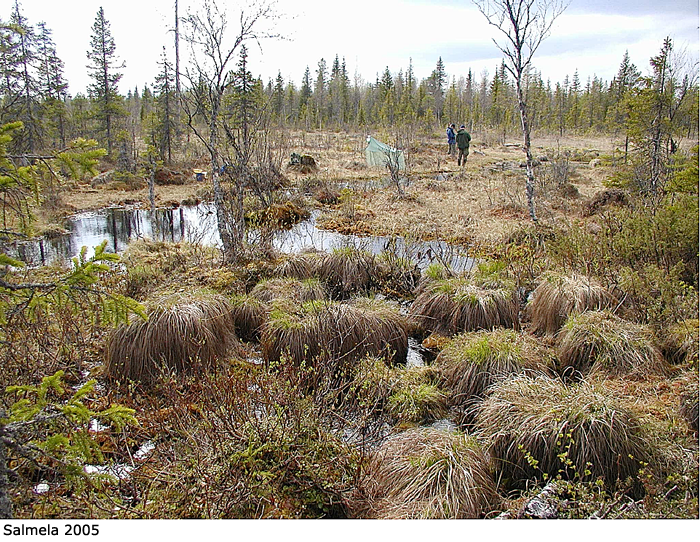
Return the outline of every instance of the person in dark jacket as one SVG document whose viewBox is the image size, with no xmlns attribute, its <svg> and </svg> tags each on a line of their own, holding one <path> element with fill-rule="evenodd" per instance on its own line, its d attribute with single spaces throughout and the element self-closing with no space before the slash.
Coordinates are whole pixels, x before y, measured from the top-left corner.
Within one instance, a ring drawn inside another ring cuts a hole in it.
<svg viewBox="0 0 700 542">
<path fill-rule="evenodd" d="M 456 132 L 455 127 L 456 129 L 455 123 L 447 126 L 448 151 L 448 155 L 456 155 Z"/>
<path fill-rule="evenodd" d="M 466 165 L 467 157 L 469 153 L 469 147 L 471 139 L 470 134 L 466 130 L 464 125 L 462 125 L 457 133 L 456 138 L 456 143 L 459 150 L 458 161 L 458 165 Z"/>
</svg>

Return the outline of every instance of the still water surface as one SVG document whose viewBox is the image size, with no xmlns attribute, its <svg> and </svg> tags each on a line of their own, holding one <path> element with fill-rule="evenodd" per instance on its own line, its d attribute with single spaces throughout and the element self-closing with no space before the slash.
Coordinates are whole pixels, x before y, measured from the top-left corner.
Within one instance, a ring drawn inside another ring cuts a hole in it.
<svg viewBox="0 0 700 542">
<path fill-rule="evenodd" d="M 176 242 L 185 241 L 201 243 L 210 246 L 220 246 L 221 242 L 218 234 L 214 204 L 203 203 L 196 206 L 182 206 L 178 208 L 151 210 L 117 207 L 78 214 L 69 219 L 68 227 L 69 233 L 54 238 L 19 242 L 6 246 L 7 254 L 30 265 L 41 265 L 72 258 L 78 255 L 83 246 L 88 247 L 88 256 L 97 245 L 107 239 L 107 251 L 122 253 L 132 241 L 146 238 L 159 241 Z M 316 222 L 319 212 L 315 210 L 309 219 L 301 222 L 288 231 L 278 232 L 273 242 L 275 248 L 284 253 L 294 253 L 309 249 L 328 251 L 347 246 L 354 246 L 377 254 L 390 248 L 400 255 L 412 259 L 421 269 L 437 259 L 442 260 L 457 271 L 469 270 L 475 261 L 464 256 L 462 249 L 438 241 L 406 243 L 402 238 L 345 235 L 317 228 Z"/>
</svg>

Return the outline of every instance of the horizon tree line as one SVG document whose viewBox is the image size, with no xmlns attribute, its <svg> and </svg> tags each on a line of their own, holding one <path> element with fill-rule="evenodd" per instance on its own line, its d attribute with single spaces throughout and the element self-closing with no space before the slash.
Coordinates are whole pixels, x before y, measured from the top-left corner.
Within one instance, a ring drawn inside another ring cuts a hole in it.
<svg viewBox="0 0 700 542">
<path fill-rule="evenodd" d="M 67 140 L 82 137 L 96 137 L 112 156 L 117 132 L 129 131 L 132 140 L 140 137 L 157 147 L 160 158 L 171 163 L 176 142 L 186 132 L 177 99 L 179 74 L 169 59 L 165 45 L 152 82 L 121 95 L 117 87 L 126 66 L 118 58 L 109 23 L 102 8 L 98 10 L 87 55 L 92 82 L 86 94 L 69 95 L 63 62 L 59 57 L 49 29 L 44 21 L 32 27 L 22 14 L 17 0 L 7 23 L 0 19 L 0 122 L 22 120 L 25 127 L 20 140 L 23 152 L 37 153 L 41 148 L 65 146 Z M 372 81 L 366 82 L 357 74 L 351 80 L 344 57 L 336 55 L 330 64 L 322 57 L 313 69 L 308 65 L 298 85 L 283 78 L 280 72 L 266 83 L 256 78 L 257 99 L 266 102 L 269 116 L 275 126 L 296 129 L 363 130 L 405 124 L 422 126 L 425 130 L 435 130 L 450 122 L 464 123 L 471 131 L 493 130 L 501 142 L 519 129 L 517 88 L 504 60 L 489 73 L 448 76 L 441 56 L 430 76 L 418 81 L 410 58 L 408 66 L 394 71 L 389 66 Z M 557 83 L 543 77 L 537 69 L 527 69 L 523 75 L 523 94 L 529 106 L 529 120 L 534 134 L 620 134 L 627 150 L 630 137 L 624 123 L 630 119 L 630 101 L 648 82 L 625 52 L 616 76 L 609 83 L 594 75 L 583 82 L 577 70 Z M 678 105 L 674 114 L 678 138 L 698 138 L 698 81 L 692 72 L 671 77 L 680 77 Z M 195 83 L 180 90 L 181 95 L 196 91 Z M 672 42 L 667 40 L 668 58 L 671 63 Z"/>
</svg>

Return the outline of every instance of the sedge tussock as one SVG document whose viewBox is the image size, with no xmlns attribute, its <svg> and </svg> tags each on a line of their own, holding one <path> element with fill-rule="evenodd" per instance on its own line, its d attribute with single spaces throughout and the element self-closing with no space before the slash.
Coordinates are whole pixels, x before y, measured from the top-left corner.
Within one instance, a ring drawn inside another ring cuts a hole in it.
<svg viewBox="0 0 700 542">
<path fill-rule="evenodd" d="M 517 298 L 514 291 L 501 288 L 485 288 L 471 283 L 467 278 L 457 278 L 434 281 L 425 286 L 424 292 L 418 295 L 411 308 L 409 314 L 419 328 L 429 332 L 451 335 L 462 332 L 484 329 L 488 330 L 498 327 L 507 327 L 519 329 L 518 308 Z"/>
<path fill-rule="evenodd" d="M 655 375 L 666 374 L 668 369 L 660 351 L 654 344 L 652 331 L 648 327 L 626 321 L 607 311 L 589 311 L 581 314 L 572 315 L 566 322 L 558 337 L 558 355 L 561 371 L 566 372 L 572 370 L 581 374 L 600 373 L 612 376 L 623 376 L 641 378 L 651 374 Z"/>
<path fill-rule="evenodd" d="M 118 328 L 110 337 L 106 351 L 106 373 L 109 379 L 123 382 L 129 380 L 149 385 L 154 383 L 164 372 L 185 373 L 195 373 L 211 369 L 217 361 L 226 355 L 228 348 L 235 336 L 230 304 L 223 296 L 213 296 L 191 297 L 181 294 L 157 300 L 148 311 L 148 319 L 136 321 Z"/>
<path fill-rule="evenodd" d="M 311 252 L 302 252 L 297 254 L 291 254 L 284 257 L 280 263 L 276 265 L 273 272 L 274 276 L 281 278 L 295 278 L 301 280 L 309 279 L 315 276 L 322 257 L 321 253 Z"/>
<path fill-rule="evenodd" d="M 323 255 L 318 270 L 318 276 L 328 287 L 335 297 L 342 299 L 347 298 L 353 295 L 368 292 L 373 284 L 378 272 L 375 257 L 370 253 L 351 247 L 336 249 L 330 253 Z"/>
<path fill-rule="evenodd" d="M 603 310 L 609 308 L 614 300 L 613 296 L 595 280 L 585 276 L 576 274 L 564 275 L 549 272 L 545 275 L 535 290 L 527 308 L 531 323 L 531 329 L 534 334 L 551 335 L 556 334 L 570 315 L 591 310 Z"/>
<path fill-rule="evenodd" d="M 457 409 L 459 424 L 469 423 L 473 416 L 475 410 L 493 385 L 513 375 L 526 372 L 535 373 L 545 373 L 553 371 L 554 363 L 551 357 L 535 338 L 512 330 L 503 328 L 490 331 L 483 331 L 464 333 L 456 336 L 444 348 L 436 358 L 435 363 L 441 373 L 443 386 L 449 392 L 450 406 Z"/>
<path fill-rule="evenodd" d="M 236 334 L 242 340 L 248 342 L 254 341 L 259 339 L 260 331 L 268 316 L 269 310 L 268 306 L 259 299 L 250 295 L 238 295 L 230 298 L 231 312 L 232 317 Z"/>
<path fill-rule="evenodd" d="M 398 312 L 387 305 L 373 300 L 355 300 L 352 304 L 324 301 L 312 301 L 296 306 L 279 307 L 271 311 L 269 320 L 263 327 L 261 338 L 264 357 L 269 361 L 278 361 L 285 355 L 294 363 L 298 365 L 305 361 L 333 358 L 347 362 L 354 362 L 367 355 L 388 357 L 395 362 L 405 361 L 408 349 L 407 322 Z"/>
<path fill-rule="evenodd" d="M 457 519 L 480 518 L 498 507 L 500 501 L 487 456 L 474 438 L 457 432 L 449 432 L 431 428 L 418 428 L 405 431 L 389 439 L 371 457 L 366 473 L 366 481 L 360 487 L 352 506 L 363 517 L 379 519 Z"/>
<path fill-rule="evenodd" d="M 663 340 L 661 342 L 661 348 L 667 360 L 675 364 L 698 364 L 700 340 L 700 323 L 698 319 L 686 319 L 664 330 Z"/>
<path fill-rule="evenodd" d="M 251 291 L 249 295 L 264 302 L 269 302 L 275 299 L 286 298 L 292 299 L 298 303 L 303 303 L 308 301 L 321 300 L 325 298 L 325 290 L 321 283 L 316 279 L 311 278 L 302 280 L 291 278 L 277 278 L 260 281 Z"/>
<path fill-rule="evenodd" d="M 569 385 L 560 380 L 541 376 L 517 375 L 496 386 L 482 404 L 476 418 L 476 425 L 486 447 L 496 462 L 495 467 L 504 482 L 514 487 L 522 487 L 529 480 L 545 480 L 558 476 L 583 481 L 601 479 L 610 484 L 636 476 L 641 464 L 650 457 L 649 443 L 643 437 L 640 423 L 635 415 L 620 404 L 615 394 L 601 385 L 585 382 Z"/>
<path fill-rule="evenodd" d="M 698 374 L 697 369 L 688 372 L 677 380 L 680 389 L 679 398 L 679 414 L 685 420 L 689 427 L 697 437 L 699 430 L 699 395 Z"/>
</svg>

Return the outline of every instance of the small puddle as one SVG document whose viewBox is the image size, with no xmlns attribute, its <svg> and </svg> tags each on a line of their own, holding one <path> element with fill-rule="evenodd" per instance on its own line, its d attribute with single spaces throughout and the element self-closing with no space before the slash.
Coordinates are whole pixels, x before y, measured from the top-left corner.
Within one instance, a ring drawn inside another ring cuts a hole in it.
<svg viewBox="0 0 700 542">
<path fill-rule="evenodd" d="M 212 246 L 221 246 L 214 205 L 209 203 L 203 203 L 196 206 L 184 206 L 174 209 L 158 209 L 154 211 L 128 208 L 107 208 L 100 211 L 77 214 L 68 220 L 69 233 L 55 237 L 3 244 L 3 248 L 9 256 L 33 266 L 44 265 L 77 257 L 83 246 L 88 247 L 88 255 L 103 241 L 107 240 L 107 252 L 122 253 L 132 241 L 143 239 L 170 242 L 187 241 Z M 463 255 L 466 249 L 439 241 L 407 243 L 403 238 L 346 235 L 318 228 L 316 222 L 320 212 L 314 211 L 310 218 L 297 224 L 288 231 L 278 232 L 273 241 L 274 247 L 284 253 L 296 253 L 309 249 L 325 251 L 351 246 L 377 254 L 389 249 L 402 256 L 410 258 L 422 270 L 434 261 L 442 261 L 456 271 L 467 271 L 473 266 L 474 260 Z"/>
<path fill-rule="evenodd" d="M 422 347 L 421 343 L 411 336 L 408 340 L 408 349 L 406 363 L 406 368 L 419 367 L 425 366 L 426 364 L 424 357 L 423 347 Z"/>
</svg>

